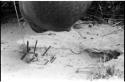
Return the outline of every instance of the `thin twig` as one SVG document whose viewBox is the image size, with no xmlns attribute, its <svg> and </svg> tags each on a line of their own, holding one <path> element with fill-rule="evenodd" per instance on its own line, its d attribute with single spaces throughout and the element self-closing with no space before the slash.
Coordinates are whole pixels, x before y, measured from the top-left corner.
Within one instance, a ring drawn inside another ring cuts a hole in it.
<svg viewBox="0 0 125 82">
<path fill-rule="evenodd" d="M 29 41 L 27 41 L 27 54 L 29 51 Z"/>
<path fill-rule="evenodd" d="M 1 6 L 2 7 L 4 7 L 7 3 L 8 2 L 4 2 Z"/>
<path fill-rule="evenodd" d="M 48 60 L 43 64 L 45 65 L 50 61 Z"/>
<path fill-rule="evenodd" d="M 51 47 L 50 45 L 43 54 L 42 56 L 44 56 Z"/>
<path fill-rule="evenodd" d="M 14 7 L 15 9 L 17 19 L 19 26 L 21 26 L 20 19 L 19 19 L 19 16 L 17 10 L 16 4 L 15 1 L 13 1 Z M 24 29 L 24 25 L 22 25 L 22 29 Z M 23 39 L 23 42 L 25 44 L 24 39 Z M 25 34 L 25 33 L 22 33 Z M 22 30 L 21 31 L 22 31 Z M 23 38 L 24 38 L 24 37 Z"/>
<path fill-rule="evenodd" d="M 50 62 L 53 63 L 56 58 L 56 57 L 53 56 L 53 58 L 52 56 Z"/>
<path fill-rule="evenodd" d="M 101 5 L 99 3 L 99 8 L 101 12 L 102 17 L 103 16 L 102 9 Z"/>
<path fill-rule="evenodd" d="M 37 39 L 35 44 L 34 51 L 34 55 L 35 53 L 37 44 L 38 40 Z"/>
<path fill-rule="evenodd" d="M 114 34 L 121 30 L 122 29 L 118 29 L 118 30 L 113 31 L 109 33 L 102 35 L 102 37 L 109 35 Z"/>
<path fill-rule="evenodd" d="M 112 25 L 113 27 L 116 26 L 121 23 L 121 22 L 122 21 L 118 22 Z"/>
<path fill-rule="evenodd" d="M 27 54 L 26 52 L 21 58 L 21 60 L 23 60 Z"/>
<path fill-rule="evenodd" d="M 25 53 L 24 54 L 21 58 L 21 60 L 23 60 L 27 54 L 28 52 L 29 54 L 29 41 L 27 41 L 27 52 Z"/>
<path fill-rule="evenodd" d="M 20 27 L 21 24 L 20 23 L 19 16 L 17 10 L 16 4 L 15 1 L 13 1 L 16 14 L 17 18 L 17 20 Z"/>
</svg>

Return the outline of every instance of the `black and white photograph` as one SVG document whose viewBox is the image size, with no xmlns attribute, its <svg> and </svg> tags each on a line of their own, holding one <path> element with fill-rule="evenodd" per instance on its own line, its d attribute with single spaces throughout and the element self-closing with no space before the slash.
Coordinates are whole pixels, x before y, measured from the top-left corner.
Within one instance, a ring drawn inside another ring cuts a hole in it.
<svg viewBox="0 0 125 82">
<path fill-rule="evenodd" d="M 32 1 L 28 0 L 28 1 L 19 0 L 15 1 L 13 0 L 6 1 L 0 1 L 1 7 L 1 40 L 1 82 L 124 82 L 124 7 L 125 1 L 119 0 L 112 1 L 108 0 L 99 0 L 95 1 L 91 0 L 86 1 L 82 0 L 52 0 L 46 1 L 48 0 Z"/>
</svg>

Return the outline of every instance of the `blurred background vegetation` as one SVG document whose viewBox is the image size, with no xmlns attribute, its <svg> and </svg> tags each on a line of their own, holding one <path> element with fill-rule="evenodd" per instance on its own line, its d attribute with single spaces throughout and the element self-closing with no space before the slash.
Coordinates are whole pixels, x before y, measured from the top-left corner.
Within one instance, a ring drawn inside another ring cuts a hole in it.
<svg viewBox="0 0 125 82">
<path fill-rule="evenodd" d="M 94 1 L 91 6 L 87 11 L 87 16 L 82 18 L 83 20 L 84 18 L 84 20 L 88 18 L 88 20 L 96 21 L 98 23 L 115 24 L 114 23 L 117 25 L 124 25 L 124 7 L 125 1 Z"/>
</svg>

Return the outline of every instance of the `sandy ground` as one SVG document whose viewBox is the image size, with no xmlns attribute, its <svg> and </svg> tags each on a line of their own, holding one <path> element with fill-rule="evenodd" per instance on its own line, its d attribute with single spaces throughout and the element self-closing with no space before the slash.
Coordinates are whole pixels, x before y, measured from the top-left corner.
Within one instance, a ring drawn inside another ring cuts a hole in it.
<svg viewBox="0 0 125 82">
<path fill-rule="evenodd" d="M 112 50 L 116 49 L 121 51 L 124 52 L 124 32 L 123 30 L 114 28 L 115 27 L 109 28 L 109 26 L 108 25 L 94 26 L 90 29 L 87 24 L 83 25 L 82 23 L 79 27 L 82 27 L 79 29 L 73 29 L 69 32 L 54 32 L 50 31 L 43 33 L 37 33 L 33 32 L 29 25 L 25 23 L 24 26 L 26 28 L 22 29 L 17 23 L 7 23 L 2 25 L 1 30 L 1 68 L 2 74 L 1 72 L 3 82 L 7 82 L 21 80 L 26 81 L 30 80 L 33 81 L 40 80 L 44 79 L 52 81 L 51 79 L 58 81 L 58 79 L 69 80 L 80 80 L 87 79 L 88 75 L 88 71 L 91 69 L 83 69 L 97 63 L 97 59 L 89 56 L 87 52 L 82 51 L 87 48 L 108 49 L 112 49 Z M 38 47 L 45 47 L 52 46 L 47 53 L 53 55 L 57 56 L 56 57 L 55 61 L 53 63 L 49 63 L 45 65 L 42 65 L 41 62 L 34 62 L 29 64 L 24 61 L 23 62 L 20 58 L 24 55 L 20 53 L 21 49 L 21 45 L 24 43 L 26 44 L 27 39 L 28 40 L 31 47 L 35 45 L 35 41 L 38 40 L 37 48 Z M 76 71 L 79 69 L 82 69 L 82 72 L 77 73 Z"/>
</svg>

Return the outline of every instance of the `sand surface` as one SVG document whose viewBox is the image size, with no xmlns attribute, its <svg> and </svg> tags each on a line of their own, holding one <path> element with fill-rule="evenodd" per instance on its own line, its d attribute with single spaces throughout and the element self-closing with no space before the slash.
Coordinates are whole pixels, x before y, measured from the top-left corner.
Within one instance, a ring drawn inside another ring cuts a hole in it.
<svg viewBox="0 0 125 82">
<path fill-rule="evenodd" d="M 89 48 L 106 49 L 110 49 L 114 50 L 115 49 L 124 52 L 124 31 L 121 29 L 117 29 L 108 25 L 102 25 L 94 26 L 90 29 L 87 24 L 82 24 L 80 25 L 81 29 L 73 29 L 69 32 L 54 32 L 50 31 L 43 33 L 35 33 L 26 22 L 24 25 L 24 29 L 16 23 L 5 23 L 7 24 L 2 24 L 1 31 L 1 68 L 2 74 L 1 72 L 3 82 L 10 82 L 11 80 L 16 81 L 17 79 L 20 80 L 26 79 L 23 81 L 30 80 L 35 81 L 39 79 L 39 80 L 46 79 L 63 79 L 74 80 L 72 79 L 80 80 L 87 79 L 88 75 L 88 71 L 91 69 L 83 69 L 97 63 L 97 59 L 89 56 L 88 53 L 84 52 L 84 49 Z M 46 47 L 51 46 L 47 53 L 51 55 L 55 55 L 56 57 L 55 61 L 53 63 L 49 63 L 45 65 L 42 65 L 41 62 L 34 62 L 29 64 L 24 61 L 23 62 L 20 58 L 24 55 L 20 53 L 22 44 L 26 43 L 27 39 L 29 42 L 30 47 L 32 47 L 35 45 L 35 41 L 38 40 L 37 48 L 38 47 Z M 82 69 L 82 72 L 77 73 L 76 71 L 79 69 Z"/>
</svg>

